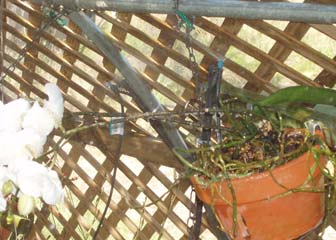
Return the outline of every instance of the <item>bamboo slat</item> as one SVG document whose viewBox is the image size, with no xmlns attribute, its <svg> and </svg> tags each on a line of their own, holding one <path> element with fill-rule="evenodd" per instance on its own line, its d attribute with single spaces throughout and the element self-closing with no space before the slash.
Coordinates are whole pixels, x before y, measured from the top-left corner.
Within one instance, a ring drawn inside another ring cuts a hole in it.
<svg viewBox="0 0 336 240">
<path fill-rule="evenodd" d="M 271 57 L 272 56 L 282 62 L 284 62 L 290 54 L 292 51 L 284 45 L 278 42 L 276 42 L 268 53 Z M 307 26 L 301 23 L 289 23 L 286 27 L 284 31 L 284 33 L 286 33 L 300 40 L 309 29 Z M 276 73 L 276 69 L 275 69 L 269 64 L 265 62 L 263 62 L 258 68 L 256 71 L 256 75 L 257 74 L 266 80 L 270 81 L 275 74 Z M 250 89 L 257 91 L 256 87 L 250 86 L 245 86 Z"/>
</svg>

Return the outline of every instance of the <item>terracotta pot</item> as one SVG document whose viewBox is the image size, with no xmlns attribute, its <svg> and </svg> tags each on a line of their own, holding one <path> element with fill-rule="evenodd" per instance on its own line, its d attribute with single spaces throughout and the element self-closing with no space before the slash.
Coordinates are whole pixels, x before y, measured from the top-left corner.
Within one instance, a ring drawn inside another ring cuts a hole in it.
<svg viewBox="0 0 336 240">
<path fill-rule="evenodd" d="M 286 164 L 272 170 L 273 179 L 269 171 L 252 175 L 248 177 L 231 180 L 236 195 L 237 203 L 237 223 L 238 230 L 234 239 L 241 240 L 287 240 L 296 238 L 312 229 L 322 222 L 325 206 L 324 193 L 313 193 L 303 192 L 291 193 L 283 194 L 288 191 L 284 188 L 291 189 L 299 187 L 308 179 L 309 171 L 313 172 L 314 186 L 323 188 L 324 178 L 319 168 L 313 168 L 316 163 L 311 153 L 307 152 Z M 196 192 L 201 200 L 209 205 L 213 204 L 215 212 L 225 232 L 230 232 L 233 226 L 232 209 L 225 200 L 232 202 L 232 197 L 226 181 L 214 183 L 207 187 L 200 185 L 193 176 L 192 181 L 195 187 Z M 320 160 L 322 164 L 326 163 L 324 158 Z M 313 186 L 311 181 L 308 186 Z M 279 183 L 284 186 L 282 188 Z"/>
<path fill-rule="evenodd" d="M 11 233 L 8 229 L 5 228 L 0 226 L 0 240 L 7 240 L 9 237 Z"/>
</svg>

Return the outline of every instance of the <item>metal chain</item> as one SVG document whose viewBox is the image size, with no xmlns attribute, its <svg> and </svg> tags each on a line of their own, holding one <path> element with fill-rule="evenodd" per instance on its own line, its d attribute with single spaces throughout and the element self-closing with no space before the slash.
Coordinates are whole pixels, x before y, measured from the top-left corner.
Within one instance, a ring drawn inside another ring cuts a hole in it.
<svg viewBox="0 0 336 240">
<path fill-rule="evenodd" d="M 176 12 L 179 8 L 179 0 L 174 0 L 174 9 Z"/>
<path fill-rule="evenodd" d="M 195 28 L 194 25 L 195 18 L 193 15 L 190 20 L 185 14 L 180 11 L 179 10 L 179 0 L 174 0 L 174 10 L 175 10 L 178 21 L 178 29 L 181 29 L 182 26 L 185 26 L 185 44 L 188 51 L 188 55 L 190 64 L 190 68 L 192 72 L 192 78 L 195 82 L 195 86 L 196 86 L 194 99 L 197 100 L 200 98 L 201 90 L 199 78 L 199 69 L 195 54 L 194 55 L 193 40 L 191 33 Z"/>
<path fill-rule="evenodd" d="M 24 48 L 22 48 L 21 52 L 15 60 L 5 69 L 1 72 L 0 83 L 2 94 L 2 98 L 4 95 L 4 91 L 3 86 L 5 77 L 6 77 L 11 73 L 15 71 L 16 67 L 19 63 L 27 54 L 29 50 L 33 47 L 36 40 L 40 38 L 45 30 L 51 26 L 51 24 L 67 14 L 69 13 L 63 9 L 59 12 L 59 13 L 54 16 L 50 17 L 49 20 L 36 31 L 33 36 L 31 42 L 27 43 Z"/>
<path fill-rule="evenodd" d="M 193 39 L 191 33 L 194 29 L 194 25 L 195 17 L 193 16 L 189 19 L 183 12 L 179 11 L 179 0 L 174 0 L 174 7 L 178 20 L 178 30 L 184 25 L 186 30 L 185 31 L 185 44 L 188 51 L 188 55 L 190 64 L 190 68 L 192 72 L 192 78 L 195 83 L 195 92 L 194 96 L 192 100 L 187 102 L 185 109 L 185 111 L 190 102 L 194 102 L 199 104 L 201 101 L 201 88 L 199 78 L 199 69 L 194 52 L 193 43 Z M 189 215 L 187 222 L 187 226 L 188 230 L 189 240 L 194 240 L 199 237 L 200 223 L 200 219 L 196 219 L 201 217 L 201 211 L 199 215 L 199 210 L 202 211 L 202 204 L 199 203 L 194 187 L 192 185 L 189 199 L 191 200 L 194 199 L 194 210 L 190 208 Z M 196 224 L 199 225 L 197 228 Z"/>
<path fill-rule="evenodd" d="M 200 83 L 201 85 L 199 78 L 199 68 L 198 64 L 196 60 L 196 57 L 194 53 L 193 43 L 193 39 L 191 35 L 192 30 L 194 30 L 193 26 L 192 28 L 187 25 L 186 30 L 186 40 L 185 42 L 188 53 L 190 64 L 190 68 L 192 72 L 192 78 L 195 82 L 195 94 L 194 99 L 198 100 L 199 99 L 200 99 L 201 92 L 201 88 Z M 196 17 L 192 16 L 192 25 L 194 25 L 194 22 L 195 18 Z"/>
</svg>

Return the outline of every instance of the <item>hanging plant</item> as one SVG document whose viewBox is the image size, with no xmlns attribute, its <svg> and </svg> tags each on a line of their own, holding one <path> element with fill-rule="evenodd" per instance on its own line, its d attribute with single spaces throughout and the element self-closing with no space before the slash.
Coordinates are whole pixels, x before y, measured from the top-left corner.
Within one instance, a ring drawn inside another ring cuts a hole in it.
<svg viewBox="0 0 336 240">
<path fill-rule="evenodd" d="M 322 88 L 304 87 L 293 87 L 281 90 L 267 97 L 260 96 L 245 90 L 238 89 L 224 83 L 221 102 L 222 119 L 224 127 L 223 138 L 216 144 L 208 146 L 201 145 L 197 148 L 188 151 L 177 149 L 173 150 L 178 157 L 188 168 L 188 173 L 200 199 L 212 207 L 224 231 L 230 234 L 233 239 L 243 239 L 260 240 L 277 239 L 282 240 L 296 238 L 320 224 L 326 214 L 324 202 L 326 187 L 333 184 L 335 179 L 332 166 L 336 163 L 336 158 L 334 150 L 334 126 L 328 129 L 324 127 L 323 122 L 336 122 L 336 118 L 327 113 L 323 116 L 315 117 L 316 112 L 306 104 L 327 104 L 331 106 L 336 106 L 336 91 Z M 193 155 L 195 161 L 191 163 L 182 157 L 187 153 Z M 325 167 L 327 162 L 331 163 L 329 168 Z M 317 124 L 321 130 L 315 131 Z M 327 201 L 327 210 L 331 201 Z M 329 133 L 327 140 L 324 133 Z"/>
</svg>

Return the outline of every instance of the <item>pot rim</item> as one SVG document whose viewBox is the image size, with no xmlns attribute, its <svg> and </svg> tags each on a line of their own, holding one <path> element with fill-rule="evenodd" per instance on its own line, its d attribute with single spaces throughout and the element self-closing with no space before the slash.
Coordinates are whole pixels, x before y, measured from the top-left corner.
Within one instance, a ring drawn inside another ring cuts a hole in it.
<svg viewBox="0 0 336 240">
<path fill-rule="evenodd" d="M 238 203 L 245 203 L 269 199 L 273 197 L 284 193 L 291 189 L 301 186 L 308 178 L 310 170 L 316 163 L 313 155 L 311 152 L 307 151 L 295 159 L 275 168 L 270 171 L 266 171 L 259 173 L 252 174 L 252 175 L 240 178 L 232 178 L 231 182 L 233 186 Z M 201 200 L 209 204 L 215 203 L 216 204 L 228 204 L 221 198 L 228 195 L 227 200 L 232 201 L 232 197 L 227 186 L 227 181 L 223 179 L 223 180 L 211 183 L 207 186 L 203 185 L 192 175 L 191 180 L 195 187 L 197 193 Z M 312 174 L 314 180 L 317 181 L 319 188 L 321 185 L 321 177 L 322 173 L 320 168 L 318 166 Z M 220 196 L 214 196 L 214 203 L 211 199 L 211 195 L 213 186 L 215 187 L 213 190 L 223 196 Z M 325 156 L 321 156 L 319 160 L 323 165 L 327 162 Z M 277 182 L 274 181 L 275 178 Z"/>
</svg>

